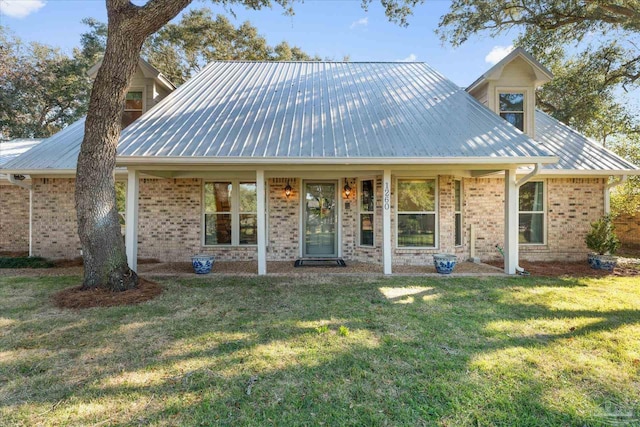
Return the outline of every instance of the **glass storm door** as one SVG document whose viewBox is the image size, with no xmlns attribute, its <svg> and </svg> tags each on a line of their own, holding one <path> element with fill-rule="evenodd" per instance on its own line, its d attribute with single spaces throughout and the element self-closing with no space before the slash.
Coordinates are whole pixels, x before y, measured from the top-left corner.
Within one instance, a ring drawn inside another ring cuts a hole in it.
<svg viewBox="0 0 640 427">
<path fill-rule="evenodd" d="M 303 257 L 337 257 L 337 218 L 336 183 L 318 182 L 305 182 L 304 189 L 304 234 Z"/>
</svg>

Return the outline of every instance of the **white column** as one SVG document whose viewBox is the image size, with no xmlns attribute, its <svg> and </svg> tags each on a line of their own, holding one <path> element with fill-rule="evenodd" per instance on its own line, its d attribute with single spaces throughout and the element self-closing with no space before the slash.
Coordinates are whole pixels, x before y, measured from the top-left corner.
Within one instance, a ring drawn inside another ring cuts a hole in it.
<svg viewBox="0 0 640 427">
<path fill-rule="evenodd" d="M 516 169 L 505 170 L 505 210 L 504 233 L 505 238 L 504 245 L 504 252 L 505 256 L 504 269 L 505 273 L 510 274 L 515 274 L 519 262 L 518 247 L 518 200 L 519 196 L 518 187 L 516 183 Z"/>
<path fill-rule="evenodd" d="M 266 202 L 264 169 L 260 169 L 256 171 L 257 210 L 257 239 L 258 275 L 265 275 L 267 272 L 267 266 L 266 259 L 267 253 L 266 249 L 267 245 L 266 226 Z"/>
<path fill-rule="evenodd" d="M 382 232 L 383 246 L 383 266 L 384 274 L 388 275 L 392 274 L 392 253 L 391 230 L 391 173 L 390 169 L 385 169 L 383 172 L 383 181 L 382 185 L 383 189 L 382 209 L 383 217 L 383 228 Z"/>
<path fill-rule="evenodd" d="M 126 203 L 125 236 L 125 242 L 127 258 L 129 266 L 133 271 L 137 271 L 137 259 L 138 237 L 138 217 L 139 195 L 139 172 L 136 170 L 128 170 L 128 174 Z"/>
</svg>

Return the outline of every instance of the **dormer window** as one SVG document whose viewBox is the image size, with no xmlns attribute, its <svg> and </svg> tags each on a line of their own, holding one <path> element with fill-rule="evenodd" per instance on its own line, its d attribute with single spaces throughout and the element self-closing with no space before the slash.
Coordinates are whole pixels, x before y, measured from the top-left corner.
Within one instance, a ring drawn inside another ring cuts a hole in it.
<svg viewBox="0 0 640 427">
<path fill-rule="evenodd" d="M 124 109 L 122 116 L 122 127 L 123 129 L 130 125 L 134 121 L 142 115 L 143 111 L 143 95 L 142 91 L 131 91 L 127 93 L 125 102 Z"/>
<path fill-rule="evenodd" d="M 525 101 L 524 93 L 499 93 L 499 112 L 500 116 L 519 129 L 524 132 L 524 111 Z"/>
</svg>

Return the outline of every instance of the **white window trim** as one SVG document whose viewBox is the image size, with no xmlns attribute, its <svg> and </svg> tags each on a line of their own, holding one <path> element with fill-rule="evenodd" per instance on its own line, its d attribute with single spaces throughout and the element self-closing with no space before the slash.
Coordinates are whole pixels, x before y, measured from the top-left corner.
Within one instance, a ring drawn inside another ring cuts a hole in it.
<svg viewBox="0 0 640 427">
<path fill-rule="evenodd" d="M 439 246 L 439 181 L 437 176 L 433 177 L 399 176 L 395 177 L 395 195 L 394 199 L 395 207 L 394 211 L 395 229 L 395 249 L 402 250 L 437 250 Z M 434 246 L 399 246 L 398 229 L 399 224 L 398 219 L 399 214 L 398 199 L 399 194 L 398 185 L 401 180 L 435 180 L 435 202 L 434 200 L 435 211 L 430 211 L 402 212 L 402 214 L 434 214 L 435 218 L 434 225 Z"/>
<path fill-rule="evenodd" d="M 542 213 L 543 217 L 543 241 L 540 243 L 519 243 L 519 246 L 543 246 L 547 244 L 547 184 L 546 180 L 534 180 L 526 182 L 529 183 L 541 182 L 543 185 L 543 204 L 542 211 L 519 211 L 520 195 L 520 188 L 518 188 L 518 228 L 519 226 L 519 218 L 520 214 L 538 214 Z"/>
<path fill-rule="evenodd" d="M 464 191 L 463 180 L 457 177 L 454 181 L 454 247 L 460 247 L 464 246 L 464 211 L 463 207 L 464 201 Z M 460 214 L 460 232 L 461 240 L 459 245 L 455 243 L 456 236 L 455 235 L 455 219 L 457 214 Z M 460 183 L 460 210 L 456 210 L 455 201 L 455 185 L 456 181 Z"/>
<path fill-rule="evenodd" d="M 500 94 L 519 93 L 524 93 L 523 108 L 523 128 L 522 132 L 529 135 L 533 135 L 531 125 L 535 119 L 530 104 L 533 95 L 530 87 L 522 86 L 499 86 L 495 88 L 495 112 L 499 117 L 501 113 L 500 106 Z M 533 109 L 535 109 L 534 105 Z"/>
<path fill-rule="evenodd" d="M 212 180 L 202 180 L 201 202 L 202 208 L 201 225 L 202 229 L 201 238 L 201 246 L 215 248 L 227 248 L 231 247 L 236 248 L 257 247 L 257 244 L 240 244 L 240 214 L 253 214 L 258 215 L 258 212 L 240 212 L 239 207 L 240 204 L 239 187 L 241 183 L 255 183 L 255 180 L 247 179 L 221 179 Z M 224 244 L 206 245 L 206 207 L 205 184 L 210 183 L 215 183 L 217 182 L 230 182 L 232 186 L 231 209 L 229 213 L 223 212 L 219 214 L 227 214 L 231 216 L 231 223 L 232 227 L 231 234 L 231 244 Z"/>
<path fill-rule="evenodd" d="M 358 187 L 356 196 L 357 208 L 357 247 L 370 249 L 376 247 L 376 227 L 377 225 L 376 210 L 378 206 L 376 200 L 377 180 L 373 175 L 372 177 L 364 177 L 358 178 Z M 361 245 L 361 214 L 371 214 L 373 217 L 373 241 L 371 245 Z M 372 181 L 373 185 L 372 189 L 373 193 L 373 211 L 362 211 L 361 208 L 362 182 L 365 181 Z"/>
</svg>

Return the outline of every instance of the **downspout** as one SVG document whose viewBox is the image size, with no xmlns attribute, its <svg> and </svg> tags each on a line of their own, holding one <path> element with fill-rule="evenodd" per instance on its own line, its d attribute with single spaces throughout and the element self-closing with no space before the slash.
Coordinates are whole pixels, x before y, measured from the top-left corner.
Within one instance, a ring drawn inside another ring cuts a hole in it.
<svg viewBox="0 0 640 427">
<path fill-rule="evenodd" d="M 519 188 L 523 185 L 528 182 L 540 173 L 541 165 L 540 163 L 536 163 L 533 170 L 529 173 L 523 177 L 519 179 L 516 183 L 516 187 L 519 193 Z M 516 273 L 523 275 L 529 275 L 529 273 L 525 271 L 525 269 L 519 265 L 519 248 L 518 251 L 518 265 L 516 268 Z"/>
<path fill-rule="evenodd" d="M 28 236 L 29 242 L 29 257 L 33 256 L 32 239 L 32 210 L 33 194 L 32 185 L 25 183 L 20 179 L 16 179 L 16 177 L 21 175 L 7 174 L 7 178 L 9 182 L 13 185 L 29 190 L 29 238 Z"/>
<path fill-rule="evenodd" d="M 616 180 L 615 179 L 611 182 L 606 185 L 604 191 L 604 211 L 605 215 L 610 215 L 610 191 L 612 188 L 622 184 L 627 181 L 628 177 L 627 175 L 623 175 Z"/>
</svg>

